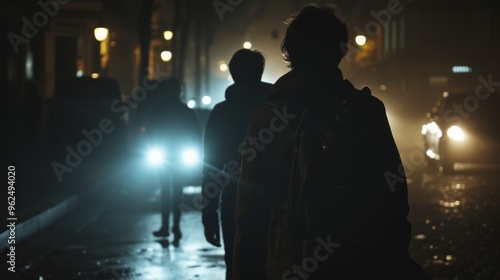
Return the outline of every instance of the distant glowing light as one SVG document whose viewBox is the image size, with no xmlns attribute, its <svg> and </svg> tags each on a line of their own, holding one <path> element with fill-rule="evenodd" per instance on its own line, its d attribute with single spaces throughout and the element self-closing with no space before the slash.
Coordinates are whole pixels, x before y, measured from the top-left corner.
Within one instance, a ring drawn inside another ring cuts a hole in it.
<svg viewBox="0 0 500 280">
<path fill-rule="evenodd" d="M 185 186 L 183 189 L 183 193 L 189 195 L 196 194 L 200 194 L 201 192 L 201 186 Z"/>
<path fill-rule="evenodd" d="M 171 40 L 173 37 L 173 32 L 168 30 L 169 31 L 165 31 L 164 30 L 163 35 L 166 41 L 167 40 Z"/>
<path fill-rule="evenodd" d="M 447 131 L 447 133 L 448 137 L 452 139 L 457 141 L 461 141 L 464 140 L 465 136 L 465 135 L 462 129 L 458 126 L 451 126 Z"/>
<path fill-rule="evenodd" d="M 104 41 L 108 36 L 109 30 L 106 28 L 102 27 L 98 27 L 94 29 L 94 35 L 96 40 L 99 41 Z"/>
<path fill-rule="evenodd" d="M 427 133 L 427 125 L 423 125 L 421 130 L 421 134 L 424 135 L 428 134 Z"/>
<path fill-rule="evenodd" d="M 222 62 L 223 63 L 220 63 L 219 67 L 220 71 L 225 72 L 228 70 L 228 65 L 226 63 Z"/>
<path fill-rule="evenodd" d="M 438 138 L 441 138 L 442 136 L 442 132 L 438 125 L 434 122 L 432 122 L 425 125 L 424 124 L 425 128 L 423 126 L 422 129 L 422 134 L 428 134 L 426 133 L 436 134 Z"/>
<path fill-rule="evenodd" d="M 431 158 L 434 159 L 439 160 L 440 157 L 432 151 L 429 148 L 426 152 L 426 155 Z"/>
<path fill-rule="evenodd" d="M 452 72 L 455 73 L 468 73 L 472 72 L 472 68 L 468 66 L 453 66 L 452 68 Z"/>
<path fill-rule="evenodd" d="M 77 77 L 82 77 L 83 75 L 83 70 L 78 70 L 76 74 Z"/>
<path fill-rule="evenodd" d="M 449 96 L 449 92 L 445 91 L 444 93 L 443 91 L 443 97 L 446 98 Z"/>
<path fill-rule="evenodd" d="M 97 79 L 99 76 L 99 74 L 97 73 L 92 73 L 91 76 L 92 78 Z"/>
<path fill-rule="evenodd" d="M 187 102 L 187 106 L 190 108 L 194 108 L 196 105 L 196 101 L 194 100 L 190 100 Z"/>
<path fill-rule="evenodd" d="M 361 46 L 365 45 L 367 40 L 365 36 L 361 35 L 359 35 L 355 37 L 355 41 L 357 45 Z"/>
<path fill-rule="evenodd" d="M 204 96 L 202 99 L 202 103 L 205 105 L 209 105 L 210 104 L 212 100 L 210 96 Z"/>
<path fill-rule="evenodd" d="M 385 85 L 380 85 L 380 90 L 385 91 L 387 90 L 387 86 Z"/>
<path fill-rule="evenodd" d="M 244 41 L 243 47 L 246 49 L 250 49 L 252 46 L 251 42 L 247 41 L 245 43 Z"/>
<path fill-rule="evenodd" d="M 161 59 L 166 62 L 170 61 L 172 58 L 172 52 L 168 51 L 162 51 L 161 54 Z"/>
<path fill-rule="evenodd" d="M 165 156 L 163 150 L 159 149 L 153 149 L 148 152 L 147 157 L 149 163 L 154 166 L 157 166 L 161 164 L 165 161 Z"/>
<path fill-rule="evenodd" d="M 423 234 L 418 234 L 413 237 L 417 240 L 425 240 L 426 238 L 427 237 Z"/>
<path fill-rule="evenodd" d="M 193 149 L 187 149 L 189 150 L 185 150 L 182 155 L 182 160 L 185 165 L 187 165 L 191 166 L 196 164 L 199 160 L 199 156 L 197 151 Z"/>
</svg>

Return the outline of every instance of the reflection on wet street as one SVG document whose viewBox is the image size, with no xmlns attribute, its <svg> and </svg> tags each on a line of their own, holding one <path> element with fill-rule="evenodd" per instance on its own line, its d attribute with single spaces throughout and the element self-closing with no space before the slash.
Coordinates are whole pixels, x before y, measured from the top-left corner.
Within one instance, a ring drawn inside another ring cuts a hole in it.
<svg viewBox="0 0 500 280">
<path fill-rule="evenodd" d="M 166 280 L 181 279 L 206 280 L 224 279 L 225 267 L 223 249 L 212 246 L 205 241 L 201 224 L 201 213 L 196 210 L 184 210 L 181 220 L 182 239 L 175 247 L 172 243 L 172 235 L 168 238 L 156 238 L 152 234 L 160 225 L 160 210 L 159 191 L 151 181 L 142 181 L 142 184 L 124 184 L 122 179 L 109 193 L 103 192 L 103 199 L 106 203 L 88 203 L 82 207 L 82 211 L 73 214 L 52 226 L 19 248 L 19 256 L 28 255 L 28 251 L 39 250 L 39 255 L 23 264 L 23 273 L 18 273 L 16 279 L 116 279 L 137 279 Z M 185 187 L 185 199 L 192 200 L 193 192 L 200 191 L 195 187 Z M 43 247 L 42 243 L 53 243 L 52 248 Z M 93 218 L 89 218 L 92 211 L 96 212 Z"/>
<path fill-rule="evenodd" d="M 183 221 L 184 236 L 177 248 L 173 246 L 166 240 L 153 238 L 151 233 L 159 223 L 159 216 L 155 213 L 124 213 L 120 216 L 108 214 L 79 234 L 78 238 L 53 252 L 50 256 L 37 263 L 37 267 L 47 279 L 111 279 L 149 279 L 153 280 L 162 279 L 223 279 L 224 271 L 223 251 L 205 243 L 199 225 L 200 217 L 199 213 L 192 212 L 185 215 Z"/>
<path fill-rule="evenodd" d="M 489 171 L 483 170 L 462 170 L 454 174 L 446 175 L 431 173 L 423 173 L 421 177 L 409 186 L 409 192 L 411 207 L 410 218 L 413 224 L 413 237 L 411 251 L 414 258 L 436 279 L 500 279 L 500 236 L 499 205 L 500 191 L 498 170 Z"/>
</svg>

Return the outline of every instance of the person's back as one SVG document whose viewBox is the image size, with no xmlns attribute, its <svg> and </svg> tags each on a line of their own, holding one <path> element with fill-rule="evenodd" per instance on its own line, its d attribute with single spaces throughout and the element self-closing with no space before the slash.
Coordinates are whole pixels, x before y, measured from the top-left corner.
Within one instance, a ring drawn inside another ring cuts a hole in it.
<svg viewBox="0 0 500 280">
<path fill-rule="evenodd" d="M 222 224 L 226 264 L 227 268 L 226 280 L 232 279 L 232 264 L 233 238 L 235 230 L 234 218 L 235 213 L 237 181 L 239 173 L 241 154 L 241 149 L 244 143 L 249 119 L 256 108 L 265 102 L 271 84 L 260 81 L 264 65 L 264 57 L 258 52 L 245 49 L 241 49 L 234 54 L 229 64 L 230 71 L 236 83 L 226 88 L 225 100 L 215 106 L 210 115 L 207 124 L 204 145 L 204 175 L 202 184 L 207 205 L 202 212 L 202 220 L 207 241 L 216 246 L 220 246 L 219 223 L 219 197 L 221 197 L 220 217 Z M 217 195 L 210 195 L 214 192 L 213 188 L 216 188 Z"/>
<path fill-rule="evenodd" d="M 292 70 L 277 81 L 271 90 L 267 104 L 257 109 L 250 122 L 247 137 L 257 139 L 256 143 L 247 143 L 244 148 L 244 156 L 237 197 L 237 232 L 235 240 L 235 279 L 429 279 L 423 270 L 410 259 L 408 250 L 411 234 L 411 226 L 406 218 L 408 214 L 407 186 L 398 151 L 387 120 L 383 103 L 371 95 L 369 89 L 357 90 L 349 81 L 344 79 L 338 65 L 344 54 L 340 46 L 347 45 L 347 29 L 331 7 L 311 5 L 303 9 L 289 25 L 282 49 L 291 66 Z M 306 108 L 319 116 L 328 116 L 334 124 L 340 113 L 347 115 L 345 134 L 336 136 L 342 138 L 342 147 L 329 147 L 326 142 L 316 144 L 319 150 L 336 149 L 336 170 L 317 172 L 325 166 L 318 165 L 310 155 L 296 155 L 299 141 L 309 141 L 298 138 L 297 129 Z M 330 186 L 324 193 L 309 191 L 301 193 L 298 188 L 315 187 L 325 183 L 322 177 L 312 176 L 306 172 L 321 176 L 336 176 L 340 184 Z M 334 204 L 334 200 L 343 206 L 335 212 L 315 212 L 324 204 Z M 331 196 L 333 190 L 342 190 L 351 188 L 362 196 L 338 192 L 343 198 Z M 297 160 L 302 161 L 301 156 L 308 157 L 311 161 L 304 164 L 300 170 L 291 170 Z M 392 180 L 386 174 L 397 175 L 400 180 Z M 333 223 L 342 227 L 328 227 Z M 305 198 L 295 194 L 309 195 Z M 298 189 L 288 189 L 293 185 Z M 352 197 L 361 197 L 358 201 Z M 305 199 L 308 203 L 300 204 Z"/>
</svg>

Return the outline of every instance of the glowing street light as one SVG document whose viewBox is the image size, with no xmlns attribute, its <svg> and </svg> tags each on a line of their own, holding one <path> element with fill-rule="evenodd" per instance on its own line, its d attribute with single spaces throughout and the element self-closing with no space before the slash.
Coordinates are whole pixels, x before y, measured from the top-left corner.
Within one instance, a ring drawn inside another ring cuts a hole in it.
<svg viewBox="0 0 500 280">
<path fill-rule="evenodd" d="M 250 49 L 252 46 L 251 42 L 247 41 L 245 43 L 244 41 L 243 47 L 246 49 Z"/>
<path fill-rule="evenodd" d="M 228 65 L 222 61 L 219 65 L 219 67 L 220 71 L 225 72 L 228 70 Z"/>
<path fill-rule="evenodd" d="M 209 105 L 211 102 L 212 101 L 210 96 L 204 96 L 202 99 L 202 103 L 205 105 Z"/>
<path fill-rule="evenodd" d="M 170 61 L 172 57 L 172 52 L 168 51 L 162 51 L 161 54 L 161 59 L 166 62 Z"/>
<path fill-rule="evenodd" d="M 365 45 L 367 40 L 365 36 L 361 35 L 359 35 L 355 37 L 355 41 L 357 45 L 361 46 Z"/>
<path fill-rule="evenodd" d="M 105 40 L 108 36 L 109 30 L 106 28 L 102 27 L 98 27 L 94 29 L 94 35 L 97 41 L 101 42 Z"/>
<path fill-rule="evenodd" d="M 167 41 L 172 39 L 173 37 L 173 32 L 168 30 L 166 31 L 164 31 L 163 34 L 164 37 Z"/>
</svg>

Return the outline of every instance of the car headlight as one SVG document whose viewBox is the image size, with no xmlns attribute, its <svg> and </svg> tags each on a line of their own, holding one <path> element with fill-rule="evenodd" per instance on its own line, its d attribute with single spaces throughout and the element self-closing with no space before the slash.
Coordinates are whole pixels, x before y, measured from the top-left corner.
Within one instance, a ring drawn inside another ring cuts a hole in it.
<svg viewBox="0 0 500 280">
<path fill-rule="evenodd" d="M 183 164 L 190 166 L 196 165 L 199 161 L 199 154 L 197 150 L 193 149 L 187 149 L 182 152 L 182 157 L 181 159 Z"/>
<path fill-rule="evenodd" d="M 155 149 L 150 149 L 147 154 L 147 159 L 150 164 L 154 166 L 157 166 L 163 164 L 165 161 L 165 154 L 163 150 L 159 148 L 153 148 Z"/>
<path fill-rule="evenodd" d="M 453 140 L 460 141 L 464 140 L 465 136 L 465 135 L 462 129 L 458 126 L 450 126 L 452 127 L 448 128 L 447 133 L 448 137 Z"/>
<path fill-rule="evenodd" d="M 443 137 L 442 136 L 442 132 L 437 123 L 433 122 L 426 124 L 422 127 L 421 133 L 424 135 L 425 135 L 428 133 L 435 135 L 439 138 Z"/>
</svg>

